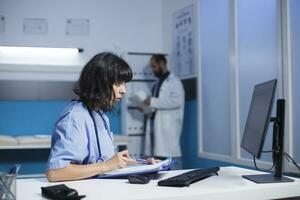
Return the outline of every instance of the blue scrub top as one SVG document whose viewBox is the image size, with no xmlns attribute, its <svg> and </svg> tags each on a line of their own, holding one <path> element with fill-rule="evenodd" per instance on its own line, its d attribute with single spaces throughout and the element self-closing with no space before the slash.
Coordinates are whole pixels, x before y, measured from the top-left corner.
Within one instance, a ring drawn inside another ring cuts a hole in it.
<svg viewBox="0 0 300 200">
<path fill-rule="evenodd" d="M 105 113 L 101 112 L 103 119 L 101 118 L 100 114 L 94 111 L 92 113 L 95 120 L 98 132 L 98 136 L 102 156 L 100 157 L 97 144 L 97 138 L 94 126 L 93 121 L 87 109 L 82 102 L 76 101 L 71 101 L 59 116 L 59 118 L 55 124 L 53 131 L 51 145 L 51 150 L 47 165 L 47 170 L 52 169 L 57 169 L 66 167 L 69 163 L 78 164 L 88 164 L 105 161 L 115 155 L 115 148 L 112 140 L 113 136 L 109 128 L 109 120 Z M 106 130 L 103 120 L 104 119 L 108 126 L 108 130 Z"/>
</svg>

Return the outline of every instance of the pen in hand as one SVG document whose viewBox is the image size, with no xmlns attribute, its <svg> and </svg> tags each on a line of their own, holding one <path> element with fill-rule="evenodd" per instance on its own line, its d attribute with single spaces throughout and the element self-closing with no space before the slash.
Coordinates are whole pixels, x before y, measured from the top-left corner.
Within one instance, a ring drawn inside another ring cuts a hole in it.
<svg viewBox="0 0 300 200">
<path fill-rule="evenodd" d="M 138 159 L 130 158 L 128 159 L 128 163 L 129 165 L 144 164 L 152 164 L 148 162 L 150 161 L 143 159 Z"/>
<path fill-rule="evenodd" d="M 146 159 L 138 159 L 134 160 L 138 163 L 136 164 L 154 164 L 160 161 L 161 160 L 158 160 L 153 158 L 150 158 Z"/>
<path fill-rule="evenodd" d="M 139 164 L 150 164 L 147 160 L 143 159 L 136 159 L 135 161 Z"/>
</svg>

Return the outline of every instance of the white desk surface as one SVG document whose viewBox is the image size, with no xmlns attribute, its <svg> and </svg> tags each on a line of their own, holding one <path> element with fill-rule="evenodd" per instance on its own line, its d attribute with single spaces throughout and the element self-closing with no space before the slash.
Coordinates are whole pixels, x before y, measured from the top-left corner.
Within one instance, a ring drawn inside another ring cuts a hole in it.
<svg viewBox="0 0 300 200">
<path fill-rule="evenodd" d="M 45 178 L 31 179 L 17 179 L 17 200 L 27 200 L 44 199 L 41 195 L 41 187 L 59 184 L 63 183 L 72 188 L 76 189 L 80 195 L 88 195 L 84 200 L 106 200 L 149 199 L 177 200 L 181 199 L 185 200 L 202 199 L 240 199 L 244 200 L 251 199 L 273 199 L 296 196 L 300 196 L 300 179 L 292 178 L 296 181 L 289 183 L 256 184 L 241 177 L 241 175 L 252 174 L 257 174 L 261 172 L 235 167 L 222 167 L 219 172 L 219 176 L 214 176 L 192 184 L 188 187 L 179 188 L 173 187 L 165 187 L 157 186 L 158 180 L 151 180 L 150 183 L 143 185 L 129 184 L 127 179 L 92 179 L 76 181 L 49 183 Z M 164 174 L 160 179 L 164 179 L 187 171 L 188 170 L 182 170 L 176 171 L 160 172 Z"/>
</svg>

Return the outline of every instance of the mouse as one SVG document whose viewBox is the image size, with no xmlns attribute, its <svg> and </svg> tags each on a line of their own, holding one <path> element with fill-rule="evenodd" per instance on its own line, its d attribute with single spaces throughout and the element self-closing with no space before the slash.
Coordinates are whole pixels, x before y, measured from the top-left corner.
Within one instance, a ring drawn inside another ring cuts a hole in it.
<svg viewBox="0 0 300 200">
<path fill-rule="evenodd" d="M 132 175 L 128 177 L 129 183 L 134 184 L 145 184 L 149 183 L 150 179 L 151 178 L 144 175 L 136 174 L 137 175 Z"/>
</svg>

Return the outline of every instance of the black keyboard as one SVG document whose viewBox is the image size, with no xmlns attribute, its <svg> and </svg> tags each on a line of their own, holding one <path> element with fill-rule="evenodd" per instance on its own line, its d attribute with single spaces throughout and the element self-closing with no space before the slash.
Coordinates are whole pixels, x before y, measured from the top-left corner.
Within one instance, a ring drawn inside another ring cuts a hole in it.
<svg viewBox="0 0 300 200">
<path fill-rule="evenodd" d="M 165 179 L 158 182 L 159 187 L 160 186 L 164 186 L 181 187 L 188 186 L 193 183 L 204 179 L 209 177 L 213 175 L 218 175 L 218 173 L 217 172 L 221 169 L 218 167 L 214 167 L 212 168 L 196 169 L 182 174 Z"/>
</svg>

